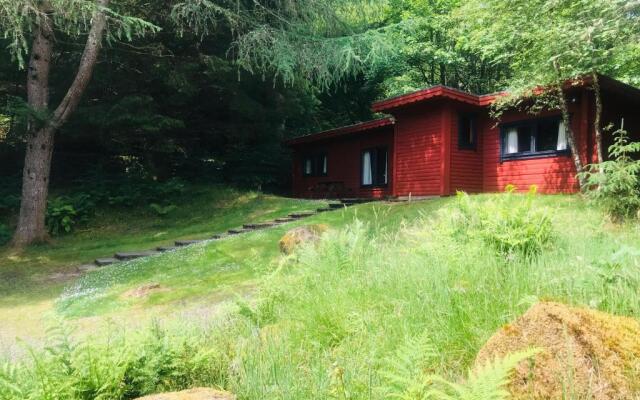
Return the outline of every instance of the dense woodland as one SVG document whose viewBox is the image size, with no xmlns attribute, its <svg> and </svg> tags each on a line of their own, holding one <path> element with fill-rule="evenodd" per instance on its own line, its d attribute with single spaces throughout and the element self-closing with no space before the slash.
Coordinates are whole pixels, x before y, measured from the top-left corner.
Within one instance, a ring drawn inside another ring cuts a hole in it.
<svg viewBox="0 0 640 400">
<path fill-rule="evenodd" d="M 290 163 L 282 139 L 371 118 L 370 101 L 440 83 L 480 94 L 509 88 L 517 96 L 537 85 L 553 85 L 578 76 L 603 73 L 633 84 L 640 82 L 640 47 L 638 43 L 638 2 L 615 0 L 489 1 L 427 0 L 333 0 L 267 1 L 193 0 L 159 1 L 121 0 L 30 0 L 23 2 L 0 0 L 0 178 L 7 197 L 13 196 L 13 203 L 4 205 L 4 211 L 16 216 L 25 155 L 32 137 L 35 144 L 40 131 L 46 133 L 45 147 L 53 149 L 50 173 L 43 169 L 40 186 L 61 187 L 130 178 L 164 182 L 172 178 L 230 183 L 254 188 L 287 191 Z M 44 86 L 33 71 L 45 61 L 50 78 Z M 84 57 L 97 37 L 93 64 Z M 50 57 L 39 58 L 42 42 L 49 46 Z M 23 191 L 21 218 L 29 207 Z M 563 95 L 544 101 L 557 107 Z M 21 220 L 20 225 L 33 225 L 38 218 Z M 21 242 L 28 243 L 41 238 L 32 234 Z M 29 88 L 39 86 L 38 95 L 29 96 Z M 31 213 L 42 215 L 43 203 Z M 33 158 L 48 159 L 46 152 Z M 101 18 L 104 26 L 95 28 Z"/>
</svg>

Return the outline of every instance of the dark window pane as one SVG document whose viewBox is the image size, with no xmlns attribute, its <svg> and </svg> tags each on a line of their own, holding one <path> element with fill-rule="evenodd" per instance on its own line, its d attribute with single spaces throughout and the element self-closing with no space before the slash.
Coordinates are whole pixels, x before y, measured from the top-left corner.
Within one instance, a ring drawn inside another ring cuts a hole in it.
<svg viewBox="0 0 640 400">
<path fill-rule="evenodd" d="M 387 183 L 387 148 L 381 148 L 377 150 L 376 165 L 376 183 L 382 185 Z"/>
<path fill-rule="evenodd" d="M 303 160 L 303 174 L 306 175 L 312 175 L 313 173 L 313 161 L 311 157 L 305 157 Z"/>
<path fill-rule="evenodd" d="M 531 126 L 521 126 L 517 128 L 518 134 L 518 152 L 527 152 L 531 151 L 531 140 L 532 130 Z"/>
<path fill-rule="evenodd" d="M 476 137 L 476 133 L 475 118 L 469 115 L 464 115 L 459 118 L 458 135 L 458 147 L 464 149 L 475 148 Z"/>
<path fill-rule="evenodd" d="M 544 120 L 539 122 L 538 126 L 538 130 L 536 138 L 536 151 L 543 151 L 556 150 L 558 145 L 558 134 L 559 120 Z"/>
</svg>

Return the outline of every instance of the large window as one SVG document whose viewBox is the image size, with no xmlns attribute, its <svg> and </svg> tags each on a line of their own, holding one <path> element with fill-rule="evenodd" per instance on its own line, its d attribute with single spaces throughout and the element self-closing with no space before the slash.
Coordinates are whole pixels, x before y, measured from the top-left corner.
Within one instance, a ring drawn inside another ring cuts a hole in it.
<svg viewBox="0 0 640 400">
<path fill-rule="evenodd" d="M 368 149 L 362 152 L 361 167 L 361 182 L 362 186 L 384 186 L 388 184 L 388 151 L 386 147 L 380 147 L 378 148 Z"/>
<path fill-rule="evenodd" d="M 328 172 L 328 159 L 326 153 L 318 153 L 320 154 L 307 155 L 303 157 L 302 164 L 303 176 L 326 176 Z"/>
<path fill-rule="evenodd" d="M 477 143 L 477 131 L 476 120 L 475 115 L 471 114 L 461 114 L 458 119 L 458 148 L 465 150 L 475 150 Z"/>
<path fill-rule="evenodd" d="M 549 156 L 566 153 L 569 151 L 567 141 L 565 128 L 559 117 L 536 119 L 501 125 L 501 153 L 502 159 L 510 159 Z"/>
</svg>

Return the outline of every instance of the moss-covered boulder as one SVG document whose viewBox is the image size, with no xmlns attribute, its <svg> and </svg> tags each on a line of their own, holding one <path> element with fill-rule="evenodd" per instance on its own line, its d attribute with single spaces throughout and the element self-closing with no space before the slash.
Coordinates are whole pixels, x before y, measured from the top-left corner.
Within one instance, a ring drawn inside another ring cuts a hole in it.
<svg viewBox="0 0 640 400">
<path fill-rule="evenodd" d="M 504 327 L 490 338 L 477 356 L 476 368 L 498 357 L 529 348 L 538 348 L 542 350 L 531 360 L 524 361 L 517 367 L 509 389 L 514 399 L 563 399 L 567 398 L 600 400 L 640 398 L 640 324 L 637 320 L 582 308 L 576 308 L 553 302 L 543 302 L 535 305 L 516 321 Z"/>
<path fill-rule="evenodd" d="M 318 242 L 322 234 L 328 230 L 328 226 L 323 224 L 316 224 L 314 225 L 308 225 L 297 227 L 288 231 L 279 241 L 279 247 L 281 252 L 285 254 L 291 254 L 301 245 L 307 243 L 314 243 Z"/>
<path fill-rule="evenodd" d="M 227 392 L 220 391 L 207 388 L 197 388 L 179 392 L 164 393 L 147 396 L 137 399 L 138 400 L 236 400 L 235 396 Z"/>
</svg>

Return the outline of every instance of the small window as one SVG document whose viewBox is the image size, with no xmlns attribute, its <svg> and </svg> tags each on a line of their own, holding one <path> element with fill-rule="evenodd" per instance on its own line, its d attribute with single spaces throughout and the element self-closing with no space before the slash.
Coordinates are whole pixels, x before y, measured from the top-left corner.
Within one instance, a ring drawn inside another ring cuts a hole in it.
<svg viewBox="0 0 640 400">
<path fill-rule="evenodd" d="M 388 151 L 386 147 L 380 147 L 363 151 L 362 156 L 362 175 L 361 180 L 362 186 L 384 186 L 388 184 Z"/>
<path fill-rule="evenodd" d="M 458 123 L 458 149 L 466 149 L 475 150 L 477 142 L 477 132 L 476 119 L 475 115 L 469 114 L 463 114 L 459 116 Z"/>
<path fill-rule="evenodd" d="M 303 157 L 302 168 L 304 176 L 326 176 L 328 172 L 328 159 L 326 153 L 319 153 L 321 154 L 308 155 Z"/>
<path fill-rule="evenodd" d="M 566 136 L 566 132 L 562 121 L 557 117 L 553 117 L 506 124 L 501 127 L 502 145 L 502 149 L 501 154 L 503 159 L 521 158 L 560 154 L 568 151 Z"/>
</svg>

